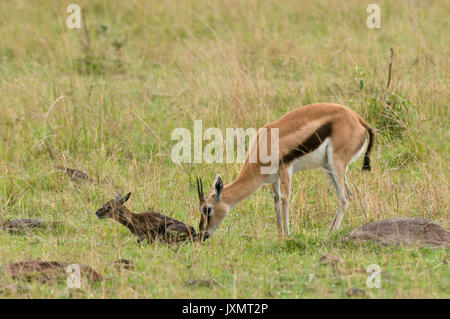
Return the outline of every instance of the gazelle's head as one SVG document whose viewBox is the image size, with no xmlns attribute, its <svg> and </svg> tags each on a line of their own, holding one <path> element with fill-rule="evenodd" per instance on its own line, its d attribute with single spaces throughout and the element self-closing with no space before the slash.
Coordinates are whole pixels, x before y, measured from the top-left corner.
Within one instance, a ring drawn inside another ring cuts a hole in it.
<svg viewBox="0 0 450 319">
<path fill-rule="evenodd" d="M 124 196 L 122 197 L 120 193 L 121 192 L 118 192 L 115 199 L 113 199 L 105 203 L 101 208 L 96 211 L 96 215 L 99 219 L 110 218 L 114 218 L 114 216 L 118 215 L 121 207 L 130 197 L 131 193 L 130 192 Z"/>
<path fill-rule="evenodd" d="M 218 173 L 212 187 L 212 191 L 206 197 L 203 192 L 203 186 L 201 178 L 197 178 L 197 185 L 199 200 L 199 208 L 201 215 L 199 226 L 199 230 L 200 236 L 206 239 L 212 236 L 217 228 L 230 210 L 230 206 L 222 200 L 222 193 L 224 186 L 221 176 Z"/>
</svg>

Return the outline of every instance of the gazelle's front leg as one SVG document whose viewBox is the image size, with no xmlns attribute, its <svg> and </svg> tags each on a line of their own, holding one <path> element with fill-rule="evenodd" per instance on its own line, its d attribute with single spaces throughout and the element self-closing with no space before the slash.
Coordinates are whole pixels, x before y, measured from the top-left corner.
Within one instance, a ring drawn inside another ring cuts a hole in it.
<svg viewBox="0 0 450 319">
<path fill-rule="evenodd" d="M 277 216 L 278 233 L 280 236 L 283 235 L 282 218 L 281 208 L 280 199 L 281 193 L 280 186 L 280 182 L 278 178 L 276 182 L 272 184 L 272 187 L 274 199 L 274 205 Z"/>
<path fill-rule="evenodd" d="M 293 171 L 293 165 L 280 165 L 279 170 L 279 176 L 281 189 L 282 201 L 281 199 L 282 204 L 283 220 L 283 225 L 284 235 L 288 236 L 290 232 L 289 221 L 289 203 L 291 187 L 291 183 Z"/>
</svg>

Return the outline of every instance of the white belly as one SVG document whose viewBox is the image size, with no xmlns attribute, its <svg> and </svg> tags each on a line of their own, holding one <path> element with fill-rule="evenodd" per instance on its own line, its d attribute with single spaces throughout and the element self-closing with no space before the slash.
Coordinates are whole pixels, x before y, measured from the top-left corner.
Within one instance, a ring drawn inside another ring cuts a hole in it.
<svg viewBox="0 0 450 319">
<path fill-rule="evenodd" d="M 293 161 L 293 169 L 294 173 L 301 170 L 305 170 L 323 167 L 327 165 L 327 147 L 330 141 L 327 137 L 322 144 L 318 148 L 312 152 L 304 155 Z"/>
<path fill-rule="evenodd" d="M 327 147 L 331 141 L 327 137 L 322 144 L 318 148 L 312 152 L 304 155 L 293 161 L 292 164 L 293 169 L 292 174 L 301 170 L 305 170 L 319 168 L 326 166 L 328 163 L 327 151 Z M 268 175 L 264 183 L 274 183 L 279 179 L 277 174 L 272 175 Z"/>
</svg>

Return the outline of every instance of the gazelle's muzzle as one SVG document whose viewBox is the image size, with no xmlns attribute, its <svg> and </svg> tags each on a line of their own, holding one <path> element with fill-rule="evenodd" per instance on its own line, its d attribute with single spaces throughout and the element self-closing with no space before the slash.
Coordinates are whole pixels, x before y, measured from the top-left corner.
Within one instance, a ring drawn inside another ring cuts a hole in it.
<svg viewBox="0 0 450 319">
<path fill-rule="evenodd" d="M 201 241 L 205 241 L 206 239 L 210 238 L 210 236 L 208 232 L 202 232 L 198 234 L 200 235 L 199 236 Z"/>
<path fill-rule="evenodd" d="M 100 209 L 98 210 L 97 210 L 95 214 L 96 214 L 96 216 L 100 219 L 104 219 L 105 217 L 104 215 L 106 214 Z"/>
</svg>

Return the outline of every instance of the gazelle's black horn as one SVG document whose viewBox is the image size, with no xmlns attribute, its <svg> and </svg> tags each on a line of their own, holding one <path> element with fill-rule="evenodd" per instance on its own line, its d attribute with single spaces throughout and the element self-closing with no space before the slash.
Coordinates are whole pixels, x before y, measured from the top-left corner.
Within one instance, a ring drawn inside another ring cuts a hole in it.
<svg viewBox="0 0 450 319">
<path fill-rule="evenodd" d="M 200 195 L 199 182 L 198 177 L 196 177 L 197 189 L 199 199 L 200 201 Z"/>
<path fill-rule="evenodd" d="M 197 177 L 197 187 L 199 199 L 201 201 L 203 201 L 204 198 L 203 193 L 203 187 L 201 178 Z"/>
<path fill-rule="evenodd" d="M 200 178 L 200 182 L 201 192 L 202 202 L 204 200 L 204 196 L 203 185 L 201 177 Z"/>
</svg>

